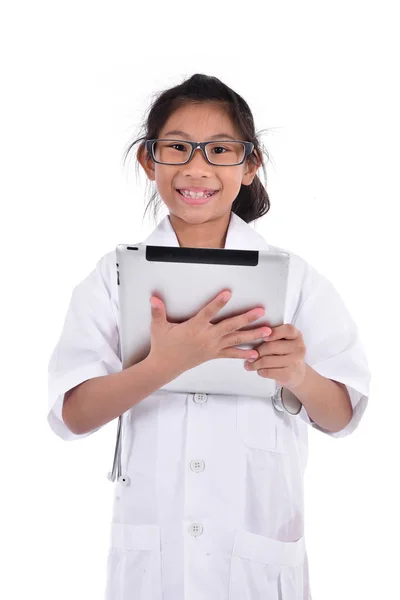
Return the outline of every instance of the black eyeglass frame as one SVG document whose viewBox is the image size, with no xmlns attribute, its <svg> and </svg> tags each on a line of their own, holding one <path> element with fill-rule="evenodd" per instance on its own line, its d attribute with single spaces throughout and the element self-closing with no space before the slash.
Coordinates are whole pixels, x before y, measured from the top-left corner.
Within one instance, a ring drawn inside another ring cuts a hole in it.
<svg viewBox="0 0 400 600">
<path fill-rule="evenodd" d="M 194 142 L 187 140 L 179 140 L 164 138 L 159 138 L 157 139 L 150 139 L 145 141 L 145 146 L 152 159 L 155 163 L 169 165 L 174 165 L 174 166 L 186 164 L 191 160 L 194 152 L 197 148 L 201 148 L 205 160 L 210 164 L 214 166 L 236 166 L 242 164 L 245 160 L 254 150 L 254 143 L 240 140 L 216 140 L 205 142 Z M 213 163 L 207 156 L 205 148 L 209 144 L 221 143 L 219 142 L 238 142 L 244 145 L 245 152 L 242 160 L 238 163 L 225 164 Z M 178 143 L 188 143 L 191 147 L 191 153 L 186 161 L 178 163 L 167 163 L 156 160 L 153 150 L 154 143 L 159 141 L 168 141 Z"/>
</svg>

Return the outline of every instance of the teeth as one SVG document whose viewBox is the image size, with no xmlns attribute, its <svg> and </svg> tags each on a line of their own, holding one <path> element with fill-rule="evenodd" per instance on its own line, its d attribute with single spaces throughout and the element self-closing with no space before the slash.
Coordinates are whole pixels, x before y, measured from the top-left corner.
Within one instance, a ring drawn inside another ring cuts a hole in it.
<svg viewBox="0 0 400 600">
<path fill-rule="evenodd" d="M 206 193 L 202 192 L 197 192 L 186 190 L 180 190 L 183 196 L 184 195 L 186 197 L 197 198 L 208 197 L 214 193 L 215 192 L 210 192 Z"/>
</svg>

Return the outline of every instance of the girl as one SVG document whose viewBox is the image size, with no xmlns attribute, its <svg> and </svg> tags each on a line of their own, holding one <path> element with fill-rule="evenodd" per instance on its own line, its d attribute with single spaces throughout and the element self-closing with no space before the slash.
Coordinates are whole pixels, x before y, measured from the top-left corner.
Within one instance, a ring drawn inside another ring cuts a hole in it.
<svg viewBox="0 0 400 600">
<path fill-rule="evenodd" d="M 355 324 L 334 286 L 303 259 L 291 252 L 285 321 L 283 326 L 244 332 L 238 330 L 260 317 L 256 309 L 213 325 L 209 323 L 230 299 L 219 294 L 193 318 L 181 324 L 168 323 L 166 308 L 159 298 L 152 296 L 151 352 L 142 362 L 122 371 L 119 349 L 118 312 L 115 254 L 113 250 L 99 260 L 94 270 L 74 288 L 61 337 L 49 361 L 49 424 L 58 436 L 69 441 L 87 436 L 123 414 L 122 474 L 116 481 L 109 556 L 106 600 L 261 600 L 306 600 L 311 599 L 304 531 L 303 478 L 306 464 L 308 425 L 336 438 L 350 434 L 357 426 L 368 403 L 369 371 Z M 269 197 L 256 172 L 264 163 L 251 112 L 244 99 L 216 78 L 197 74 L 159 95 L 148 114 L 144 136 L 131 144 L 125 156 L 138 141 L 137 159 L 156 190 L 170 212 L 143 243 L 152 245 L 237 249 L 273 249 L 249 224 L 269 212 Z M 161 388 L 184 371 L 215 357 L 247 358 L 246 368 L 276 381 L 283 394 L 280 399 L 194 393 L 167 393 Z M 266 341 L 253 350 L 241 350 L 235 346 L 260 338 L 264 332 Z M 296 415 L 290 408 L 295 398 L 302 408 Z"/>
</svg>

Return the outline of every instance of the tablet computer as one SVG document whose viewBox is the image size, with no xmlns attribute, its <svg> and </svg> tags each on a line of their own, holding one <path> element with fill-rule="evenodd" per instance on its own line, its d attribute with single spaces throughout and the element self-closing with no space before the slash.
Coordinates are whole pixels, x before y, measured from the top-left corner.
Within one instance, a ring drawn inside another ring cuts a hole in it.
<svg viewBox="0 0 400 600">
<path fill-rule="evenodd" d="M 264 315 L 241 330 L 252 329 L 265 325 L 275 327 L 283 324 L 284 317 L 290 254 L 279 250 L 246 250 L 160 246 L 140 244 L 119 244 L 116 249 L 117 280 L 120 312 L 119 321 L 122 367 L 127 368 L 141 361 L 148 355 L 151 345 L 150 329 L 151 323 L 151 312 L 150 297 L 154 294 L 164 302 L 168 321 L 178 323 L 185 321 L 192 317 L 224 289 L 231 290 L 231 298 L 211 322 L 215 324 L 228 317 L 235 316 L 258 307 L 266 309 Z M 260 377 L 255 370 L 249 372 L 244 369 L 245 359 L 233 358 L 216 358 L 188 370 L 161 388 L 166 392 L 207 393 L 264 397 L 274 395 L 277 388 L 275 380 Z M 265 340 L 260 339 L 250 343 L 236 346 L 243 349 L 255 348 Z"/>
</svg>

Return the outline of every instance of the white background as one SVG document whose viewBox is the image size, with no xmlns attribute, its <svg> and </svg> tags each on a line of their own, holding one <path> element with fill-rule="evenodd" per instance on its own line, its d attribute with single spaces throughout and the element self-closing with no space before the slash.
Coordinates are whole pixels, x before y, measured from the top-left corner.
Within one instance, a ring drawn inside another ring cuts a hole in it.
<svg viewBox="0 0 400 600">
<path fill-rule="evenodd" d="M 198 72 L 217 76 L 244 97 L 252 109 L 257 129 L 270 129 L 262 139 L 272 159 L 267 168 L 271 211 L 255 225 L 269 243 L 290 249 L 307 260 L 335 284 L 359 326 L 372 373 L 371 400 L 359 428 L 349 438 L 335 439 L 309 428 L 310 455 L 306 475 L 306 535 L 313 600 L 398 597 L 399 521 L 398 448 L 399 390 L 398 251 L 399 153 L 398 25 L 394 2 L 248 2 L 235 5 L 230 2 L 110 2 L 86 0 L 59 2 L 15 2 L 0 16 L 1 72 L 1 247 L 2 253 L 1 468 L 3 477 L 0 536 L 3 554 L 0 596 L 8 600 L 32 597 L 83 600 L 101 599 L 104 590 L 113 486 L 105 477 L 112 465 L 116 420 L 85 440 L 67 443 L 54 436 L 47 423 L 47 364 L 62 327 L 72 290 L 93 268 L 100 257 L 120 243 L 138 242 L 157 225 L 149 218 L 143 223 L 145 174 L 136 181 L 133 161 L 129 171 L 122 169 L 122 152 L 135 133 L 154 94 Z"/>
</svg>

